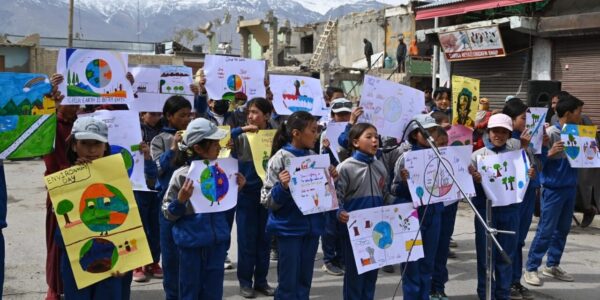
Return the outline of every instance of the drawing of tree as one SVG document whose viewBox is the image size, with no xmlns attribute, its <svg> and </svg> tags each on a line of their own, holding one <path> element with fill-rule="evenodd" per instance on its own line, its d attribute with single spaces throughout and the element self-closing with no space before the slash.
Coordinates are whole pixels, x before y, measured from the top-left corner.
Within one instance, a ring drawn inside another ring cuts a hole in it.
<svg viewBox="0 0 600 300">
<path fill-rule="evenodd" d="M 167 92 L 170 92 L 171 91 L 171 87 L 169 86 L 166 87 Z"/>
<path fill-rule="evenodd" d="M 494 164 L 493 167 L 494 171 L 495 169 L 497 173 L 496 176 L 496 177 L 500 177 L 503 175 L 500 173 L 501 165 L 499 164 Z"/>
<path fill-rule="evenodd" d="M 508 182 L 510 185 L 510 190 L 513 191 L 514 189 L 513 184 L 515 181 L 515 177 L 513 176 L 509 176 L 508 178 Z"/>
<path fill-rule="evenodd" d="M 505 185 L 505 189 L 508 190 L 508 186 L 507 183 L 508 179 L 507 177 L 503 177 L 502 179 L 502 183 Z"/>
<path fill-rule="evenodd" d="M 70 85 L 72 84 L 71 75 L 70 70 L 68 70 L 67 79 L 67 84 Z"/>
<path fill-rule="evenodd" d="M 507 172 L 507 168 L 508 162 L 506 161 L 503 162 L 504 170 L 506 172 Z"/>
<path fill-rule="evenodd" d="M 60 201 L 57 206 L 56 213 L 63 216 L 65 218 L 65 222 L 68 224 L 72 223 L 71 222 L 68 216 L 68 214 L 73 208 L 73 204 L 70 200 L 65 199 L 61 201 Z"/>
<path fill-rule="evenodd" d="M 574 136 L 571 134 L 569 134 L 568 137 L 569 141 L 568 145 L 576 146 L 577 144 L 577 143 Z"/>
<path fill-rule="evenodd" d="M 159 85 L 159 93 L 163 93 L 162 89 L 163 85 L 167 82 L 163 79 L 161 79 Z"/>
</svg>

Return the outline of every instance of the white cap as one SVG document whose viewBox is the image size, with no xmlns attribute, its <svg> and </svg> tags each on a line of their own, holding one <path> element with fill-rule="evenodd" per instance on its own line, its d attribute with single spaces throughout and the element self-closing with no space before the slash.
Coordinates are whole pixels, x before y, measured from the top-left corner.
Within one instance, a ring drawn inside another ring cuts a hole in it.
<svg viewBox="0 0 600 300">
<path fill-rule="evenodd" d="M 513 130 L 513 125 L 512 127 L 513 122 L 511 118 L 508 115 L 504 114 L 495 114 L 490 117 L 488 123 L 488 129 L 500 127 L 504 128 L 512 132 Z"/>
<path fill-rule="evenodd" d="M 345 98 L 336 98 L 338 99 L 334 99 L 330 104 L 331 110 L 333 113 L 347 112 L 351 113 L 352 111 L 352 102 Z"/>
<path fill-rule="evenodd" d="M 72 128 L 72 133 L 76 140 L 96 140 L 104 143 L 108 143 L 108 128 L 106 124 L 102 121 L 90 116 L 85 117 L 81 117 L 76 120 Z"/>
<path fill-rule="evenodd" d="M 208 120 L 203 118 L 197 118 L 189 123 L 183 135 L 183 143 L 184 145 L 182 150 L 186 150 L 190 146 L 196 144 L 205 139 L 214 140 L 220 140 L 226 137 L 227 133 L 225 130 L 218 128 L 215 124 Z M 180 149 L 182 148 L 180 144 Z"/>
</svg>

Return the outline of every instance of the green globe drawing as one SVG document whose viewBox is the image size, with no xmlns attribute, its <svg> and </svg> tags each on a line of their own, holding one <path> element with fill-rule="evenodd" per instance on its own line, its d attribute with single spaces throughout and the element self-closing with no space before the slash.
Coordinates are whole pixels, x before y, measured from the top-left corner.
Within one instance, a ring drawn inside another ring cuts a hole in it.
<svg viewBox="0 0 600 300">
<path fill-rule="evenodd" d="M 372 234 L 373 240 L 376 246 L 382 249 L 385 249 L 391 246 L 393 242 L 393 233 L 391 225 L 388 222 L 382 221 L 377 223 L 374 228 Z"/>
</svg>

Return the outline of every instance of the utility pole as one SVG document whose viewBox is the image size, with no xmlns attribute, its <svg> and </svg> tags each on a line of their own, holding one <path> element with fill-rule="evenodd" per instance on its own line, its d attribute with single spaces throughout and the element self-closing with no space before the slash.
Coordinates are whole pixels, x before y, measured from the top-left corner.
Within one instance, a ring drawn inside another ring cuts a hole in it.
<svg viewBox="0 0 600 300">
<path fill-rule="evenodd" d="M 437 45 L 434 45 L 433 49 L 432 68 L 432 90 L 434 91 L 438 88 L 437 81 L 439 53 L 439 49 Z M 434 20 L 434 28 L 437 29 L 439 24 L 438 22 L 438 18 L 437 16 Z"/>
<path fill-rule="evenodd" d="M 69 0 L 69 10 L 68 29 L 68 43 L 67 47 L 70 48 L 74 47 L 73 46 L 73 24 L 74 4 L 74 0 Z"/>
</svg>

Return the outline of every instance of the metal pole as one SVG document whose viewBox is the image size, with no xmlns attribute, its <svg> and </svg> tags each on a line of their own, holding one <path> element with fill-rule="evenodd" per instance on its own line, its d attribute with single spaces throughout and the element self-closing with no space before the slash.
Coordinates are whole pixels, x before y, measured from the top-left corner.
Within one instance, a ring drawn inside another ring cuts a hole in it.
<svg viewBox="0 0 600 300">
<path fill-rule="evenodd" d="M 73 24 L 74 4 L 74 0 L 70 0 L 69 3 L 69 9 L 68 28 L 68 42 L 67 46 L 68 48 L 72 48 L 73 46 Z"/>
<path fill-rule="evenodd" d="M 493 257 L 492 259 L 493 252 L 493 248 L 491 236 L 493 234 L 490 232 L 486 232 L 486 267 L 487 265 L 486 272 L 486 300 L 492 300 L 492 280 L 494 267 L 493 266 Z M 486 199 L 486 222 L 488 227 L 492 227 L 492 207 L 490 199 Z"/>
<path fill-rule="evenodd" d="M 434 91 L 437 87 L 437 81 L 438 65 L 438 61 L 439 49 L 436 43 L 433 47 L 432 69 L 432 88 Z M 434 20 L 434 29 L 438 29 L 438 18 L 437 16 Z"/>
</svg>

